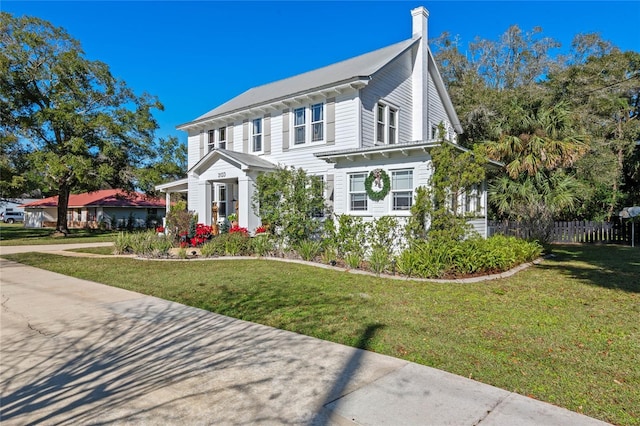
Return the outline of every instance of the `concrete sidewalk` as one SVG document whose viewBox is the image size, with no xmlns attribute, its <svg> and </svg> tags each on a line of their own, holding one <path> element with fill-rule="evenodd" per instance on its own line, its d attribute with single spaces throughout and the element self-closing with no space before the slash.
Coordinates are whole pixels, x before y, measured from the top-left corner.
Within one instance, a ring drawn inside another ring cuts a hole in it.
<svg viewBox="0 0 640 426">
<path fill-rule="evenodd" d="M 3 425 L 112 423 L 119 424 L 271 424 L 340 425 L 596 425 L 604 422 L 455 375 L 405 361 L 211 313 L 151 297 L 10 262 L 0 258 L 0 281 L 2 294 L 0 384 L 1 403 L 0 416 Z M 365 340 L 376 328 L 361 331 Z"/>
</svg>

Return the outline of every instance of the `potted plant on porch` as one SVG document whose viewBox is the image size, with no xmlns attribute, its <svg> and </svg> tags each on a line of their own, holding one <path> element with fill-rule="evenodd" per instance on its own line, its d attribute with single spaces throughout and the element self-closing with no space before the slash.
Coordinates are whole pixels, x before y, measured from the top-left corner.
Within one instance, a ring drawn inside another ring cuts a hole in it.
<svg viewBox="0 0 640 426">
<path fill-rule="evenodd" d="M 231 227 L 238 227 L 237 214 L 234 213 L 227 215 L 227 219 L 231 222 Z"/>
</svg>

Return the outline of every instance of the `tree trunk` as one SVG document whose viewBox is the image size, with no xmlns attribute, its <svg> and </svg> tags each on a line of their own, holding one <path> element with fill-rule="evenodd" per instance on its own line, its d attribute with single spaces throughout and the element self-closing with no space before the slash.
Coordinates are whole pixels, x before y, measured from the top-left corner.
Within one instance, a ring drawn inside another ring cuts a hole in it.
<svg viewBox="0 0 640 426">
<path fill-rule="evenodd" d="M 56 231 L 62 233 L 66 236 L 69 232 L 67 220 L 67 214 L 70 191 L 69 187 L 65 185 L 62 185 L 59 190 L 58 196 L 57 215 Z"/>
</svg>

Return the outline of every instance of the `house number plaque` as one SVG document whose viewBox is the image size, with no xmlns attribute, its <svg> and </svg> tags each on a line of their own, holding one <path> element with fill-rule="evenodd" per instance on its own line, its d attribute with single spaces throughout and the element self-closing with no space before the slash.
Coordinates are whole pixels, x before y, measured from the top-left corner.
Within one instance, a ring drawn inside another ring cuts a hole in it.
<svg viewBox="0 0 640 426">
<path fill-rule="evenodd" d="M 218 174 L 218 178 L 222 178 L 226 177 L 226 172 L 219 172 Z"/>
</svg>

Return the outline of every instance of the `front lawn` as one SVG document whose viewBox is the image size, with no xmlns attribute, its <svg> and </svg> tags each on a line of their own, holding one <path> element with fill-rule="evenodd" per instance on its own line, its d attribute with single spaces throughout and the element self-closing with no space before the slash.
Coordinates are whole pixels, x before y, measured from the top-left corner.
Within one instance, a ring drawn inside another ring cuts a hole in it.
<svg viewBox="0 0 640 426">
<path fill-rule="evenodd" d="M 51 237 L 55 230 L 51 228 L 26 228 L 21 224 L 8 224 L 0 223 L 0 245 L 5 246 L 28 245 L 60 244 L 71 243 L 113 242 L 118 233 L 114 231 L 108 231 L 85 229 L 72 229 L 67 237 Z"/>
<path fill-rule="evenodd" d="M 5 257 L 35 266 L 175 301 L 226 315 L 373 351 L 431 366 L 538 399 L 617 424 L 640 424 L 640 251 L 628 246 L 554 246 L 555 257 L 506 279 L 473 284 L 444 284 L 380 278 L 260 259 L 183 262 L 142 261 L 125 258 L 88 259 L 29 253 Z M 365 343 L 360 337 L 366 330 L 372 334 Z"/>
</svg>

